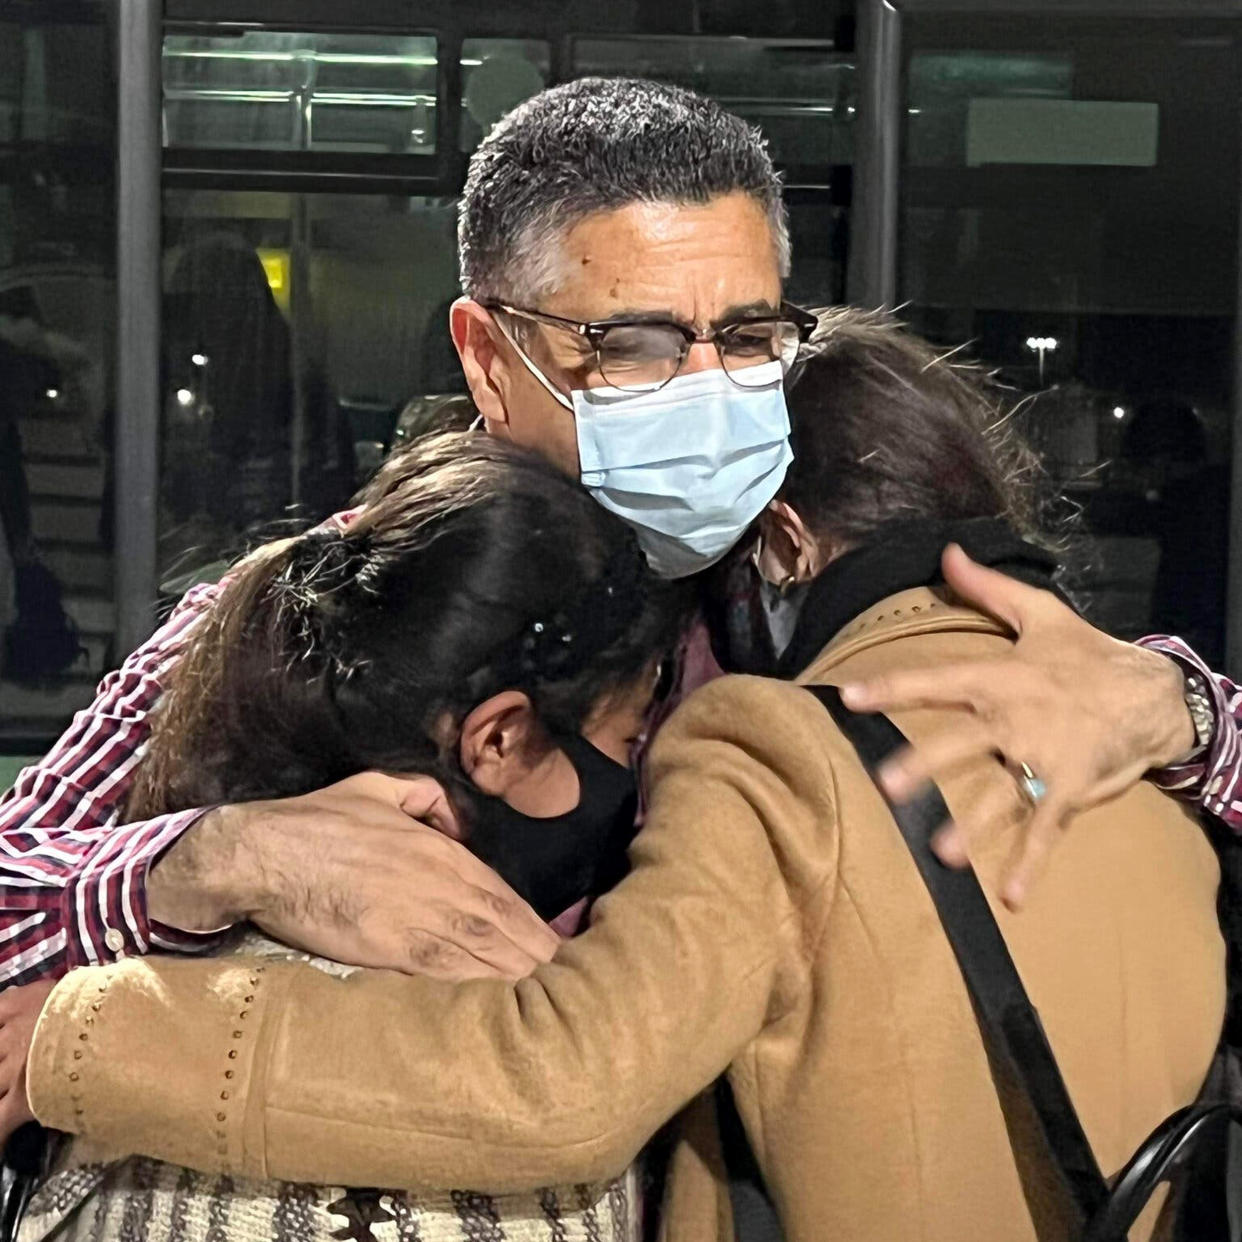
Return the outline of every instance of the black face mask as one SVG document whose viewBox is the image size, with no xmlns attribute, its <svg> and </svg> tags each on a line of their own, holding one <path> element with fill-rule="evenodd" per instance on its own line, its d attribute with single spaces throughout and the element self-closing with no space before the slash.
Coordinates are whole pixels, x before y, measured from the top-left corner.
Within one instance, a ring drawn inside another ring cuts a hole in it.
<svg viewBox="0 0 1242 1242">
<path fill-rule="evenodd" d="M 559 742 L 578 775 L 580 791 L 579 805 L 562 816 L 535 818 L 519 812 L 501 798 L 473 792 L 474 822 L 466 842 L 472 852 L 501 876 L 546 921 L 551 921 L 583 898 L 598 896 L 616 885 L 628 871 L 627 849 L 634 837 L 637 806 L 637 781 L 632 771 L 607 757 L 582 737 L 574 735 Z"/>
</svg>

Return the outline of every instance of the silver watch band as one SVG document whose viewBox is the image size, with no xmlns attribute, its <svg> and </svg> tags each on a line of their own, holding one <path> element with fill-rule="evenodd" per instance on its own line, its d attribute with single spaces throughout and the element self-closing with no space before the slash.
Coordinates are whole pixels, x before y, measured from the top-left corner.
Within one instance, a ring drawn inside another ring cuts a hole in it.
<svg viewBox="0 0 1242 1242">
<path fill-rule="evenodd" d="M 1200 674 L 1188 673 L 1185 680 L 1184 700 L 1191 717 L 1196 736 L 1196 747 L 1201 749 L 1209 745 L 1216 728 L 1216 716 L 1215 705 L 1206 683 Z"/>
</svg>

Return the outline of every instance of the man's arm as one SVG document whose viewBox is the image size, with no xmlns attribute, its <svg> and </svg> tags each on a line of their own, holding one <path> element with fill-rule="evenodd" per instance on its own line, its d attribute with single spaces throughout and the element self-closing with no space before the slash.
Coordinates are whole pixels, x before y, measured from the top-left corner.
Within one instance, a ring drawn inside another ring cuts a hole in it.
<svg viewBox="0 0 1242 1242">
<path fill-rule="evenodd" d="M 68 730 L 41 762 L 22 771 L 12 789 L 0 800 L 0 987 L 26 983 L 45 975 L 59 975 L 73 967 L 111 961 L 124 954 L 145 953 L 152 947 L 188 953 L 211 945 L 214 940 L 151 921 L 145 902 L 148 868 L 204 814 L 196 810 L 123 825 L 117 821 L 150 731 L 149 713 L 163 692 L 163 678 L 179 655 L 192 628 L 217 597 L 219 586 L 200 586 L 190 591 L 163 627 L 102 682 L 92 705 L 77 715 Z"/>
<path fill-rule="evenodd" d="M 363 971 L 342 981 L 309 968 L 239 959 L 192 961 L 155 958 L 75 973 L 58 985 L 40 1019 L 30 1060 L 29 1097 L 41 1120 L 117 1150 L 142 1152 L 196 1168 L 311 1182 L 420 1186 L 465 1184 L 498 1192 L 615 1174 L 666 1119 L 721 1072 L 759 1031 L 801 1003 L 807 983 L 805 955 L 827 916 L 827 902 L 805 896 L 830 891 L 836 851 L 818 846 L 836 819 L 829 759 L 809 757 L 806 740 L 827 727 L 814 698 L 780 683 L 726 678 L 694 696 L 664 730 L 653 754 L 654 793 L 649 819 L 632 848 L 633 871 L 599 906 L 590 930 L 564 946 L 554 962 L 512 987 L 483 980 L 451 988 L 430 980 Z"/>
</svg>

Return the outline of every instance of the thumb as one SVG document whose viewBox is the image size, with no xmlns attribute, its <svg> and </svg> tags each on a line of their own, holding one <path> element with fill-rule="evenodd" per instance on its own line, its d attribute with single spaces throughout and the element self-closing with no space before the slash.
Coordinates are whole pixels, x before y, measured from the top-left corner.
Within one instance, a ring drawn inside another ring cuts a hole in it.
<svg viewBox="0 0 1242 1242">
<path fill-rule="evenodd" d="M 461 840 L 464 834 L 456 813 L 442 785 L 433 778 L 425 775 L 399 776 L 377 773 L 389 786 L 388 794 L 403 814 L 455 840 Z"/>
<path fill-rule="evenodd" d="M 1019 638 L 1030 621 L 1031 611 L 1043 593 L 1002 573 L 977 563 L 956 543 L 947 545 L 942 557 L 942 568 L 946 583 L 962 601 L 992 616 L 1010 628 Z"/>
<path fill-rule="evenodd" d="M 465 834 L 444 788 L 431 777 L 421 776 L 405 782 L 407 790 L 402 797 L 400 805 L 403 812 L 412 818 L 455 840 L 461 841 Z"/>
</svg>

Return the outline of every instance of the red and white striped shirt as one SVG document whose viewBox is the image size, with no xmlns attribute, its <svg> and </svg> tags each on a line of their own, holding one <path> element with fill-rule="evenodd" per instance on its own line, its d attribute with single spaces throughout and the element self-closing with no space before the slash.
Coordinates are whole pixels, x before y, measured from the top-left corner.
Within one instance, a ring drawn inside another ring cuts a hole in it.
<svg viewBox="0 0 1242 1242">
<path fill-rule="evenodd" d="M 219 583 L 192 588 L 165 624 L 117 670 L 103 679 L 92 704 L 77 714 L 65 734 L 38 764 L 24 769 L 0 803 L 0 986 L 26 983 L 45 975 L 59 976 L 76 966 L 109 962 L 126 953 L 146 953 L 151 947 L 185 953 L 212 947 L 215 940 L 150 923 L 145 903 L 148 868 L 207 810 L 193 810 L 122 825 L 118 820 L 150 733 L 150 713 L 163 692 L 163 677 L 179 656 L 191 630 L 220 593 Z"/>
<path fill-rule="evenodd" d="M 193 627 L 220 594 L 219 583 L 192 588 L 162 628 L 101 683 L 94 703 L 76 716 L 68 731 L 41 762 L 22 771 L 13 787 L 0 801 L 0 987 L 30 982 L 42 976 L 60 976 L 77 965 L 96 964 L 154 948 L 185 953 L 212 948 L 215 938 L 187 933 L 151 922 L 146 908 L 146 878 L 151 865 L 207 810 L 193 810 L 122 825 L 118 818 L 149 736 L 151 711 L 163 692 L 163 677 L 178 658 Z M 1201 674 L 1215 693 L 1217 726 L 1211 743 L 1194 761 L 1153 775 L 1156 784 L 1204 807 L 1236 830 L 1242 831 L 1242 689 L 1214 674 L 1177 638 L 1152 638 L 1144 642 Z"/>
</svg>

